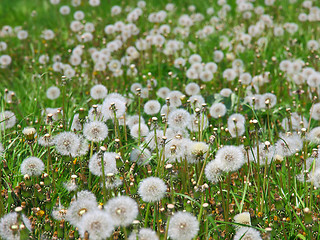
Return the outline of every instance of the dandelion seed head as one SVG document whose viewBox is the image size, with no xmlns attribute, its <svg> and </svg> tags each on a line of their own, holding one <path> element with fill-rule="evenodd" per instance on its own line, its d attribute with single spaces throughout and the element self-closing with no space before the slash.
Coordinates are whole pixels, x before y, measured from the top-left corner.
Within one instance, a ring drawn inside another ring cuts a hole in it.
<svg viewBox="0 0 320 240">
<path fill-rule="evenodd" d="M 143 201 L 148 202 L 153 202 L 160 201 L 165 195 L 167 187 L 163 180 L 159 178 L 155 177 L 149 177 L 144 179 L 140 182 L 138 192 L 141 197 Z"/>
<path fill-rule="evenodd" d="M 191 214 L 192 213 L 186 212 L 178 212 L 174 214 L 170 220 L 168 228 L 168 234 L 171 239 L 176 240 L 190 240 L 196 236 L 199 230 L 199 223 L 196 217 Z"/>
<path fill-rule="evenodd" d="M 126 196 L 121 196 L 110 199 L 109 201 L 108 201 L 105 207 L 107 213 L 112 217 L 113 223 L 116 226 L 123 226 L 125 227 L 131 224 L 132 224 L 133 220 L 135 220 L 138 215 L 139 212 L 137 203 L 131 198 Z"/>
<path fill-rule="evenodd" d="M 60 95 L 60 90 L 59 88 L 55 86 L 52 86 L 48 88 L 46 92 L 46 94 L 47 98 L 53 100 L 57 99 Z"/>
<path fill-rule="evenodd" d="M 41 175 L 45 167 L 44 164 L 41 159 L 40 159 L 36 157 L 31 157 L 24 159 L 24 160 L 21 164 L 21 173 L 24 175 L 34 176 L 38 176 Z"/>
<path fill-rule="evenodd" d="M 84 124 L 83 130 L 83 134 L 89 141 L 98 142 L 103 141 L 108 135 L 108 129 L 107 125 L 102 122 L 98 121 L 94 121 Z"/>
<path fill-rule="evenodd" d="M 93 86 L 90 91 L 90 94 L 93 99 L 102 99 L 106 97 L 108 92 L 107 88 L 104 85 L 98 84 L 94 86 Z"/>
</svg>

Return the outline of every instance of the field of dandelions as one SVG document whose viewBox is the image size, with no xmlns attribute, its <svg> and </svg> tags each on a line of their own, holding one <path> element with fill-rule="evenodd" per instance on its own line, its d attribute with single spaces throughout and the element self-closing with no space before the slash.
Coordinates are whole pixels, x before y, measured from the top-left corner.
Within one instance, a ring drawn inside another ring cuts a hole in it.
<svg viewBox="0 0 320 240">
<path fill-rule="evenodd" d="M 320 2 L 316 0 L 193 0 L 169 1 L 144 0 L 0 0 L 0 239 L 9 240 L 46 239 L 78 239 L 105 240 L 118 239 L 139 240 L 280 239 L 320 239 L 320 147 L 320 71 Z"/>
</svg>

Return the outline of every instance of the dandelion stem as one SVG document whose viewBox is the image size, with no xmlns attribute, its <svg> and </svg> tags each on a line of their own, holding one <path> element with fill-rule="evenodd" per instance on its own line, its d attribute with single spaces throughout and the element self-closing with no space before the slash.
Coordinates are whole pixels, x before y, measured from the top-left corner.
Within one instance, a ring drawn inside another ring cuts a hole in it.
<svg viewBox="0 0 320 240">
<path fill-rule="evenodd" d="M 144 227 L 147 228 L 148 226 L 148 221 L 149 213 L 151 204 L 150 201 L 147 205 L 147 207 L 145 217 Z"/>
</svg>

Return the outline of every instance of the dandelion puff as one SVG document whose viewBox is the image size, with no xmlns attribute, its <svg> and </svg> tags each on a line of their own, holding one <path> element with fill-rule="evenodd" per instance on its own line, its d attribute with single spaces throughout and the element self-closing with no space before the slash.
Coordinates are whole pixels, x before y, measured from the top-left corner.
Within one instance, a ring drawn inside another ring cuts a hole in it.
<svg viewBox="0 0 320 240">
<path fill-rule="evenodd" d="M 56 150 L 62 155 L 69 155 L 76 154 L 78 149 L 79 149 L 80 144 L 80 140 L 77 134 L 76 134 L 72 132 L 62 132 L 54 137 L 54 144 L 55 142 Z"/>
<path fill-rule="evenodd" d="M 184 129 L 189 124 L 190 120 L 190 115 L 186 110 L 182 109 L 176 109 L 169 114 L 168 119 L 168 123 L 170 127 L 180 129 Z"/>
<path fill-rule="evenodd" d="M 107 88 L 104 85 L 98 84 L 94 86 L 93 86 L 90 91 L 90 94 L 93 99 L 102 99 L 106 97 L 108 92 Z"/>
<path fill-rule="evenodd" d="M 55 121 L 59 120 L 62 116 L 63 110 L 62 112 L 61 108 L 46 108 L 44 112 L 42 113 L 45 114 L 47 116 L 48 114 L 52 114 L 52 119 Z"/>
<path fill-rule="evenodd" d="M 168 98 L 170 99 L 170 106 L 174 107 L 178 107 L 182 105 L 181 99 L 180 98 L 184 95 L 179 91 L 173 91 L 168 94 Z"/>
<path fill-rule="evenodd" d="M 245 133 L 245 128 L 244 124 L 237 124 L 232 123 L 228 124 L 228 130 L 229 132 L 233 138 L 241 136 Z"/>
<path fill-rule="evenodd" d="M 102 105 L 102 109 L 101 111 L 103 115 L 106 119 L 114 119 L 114 113 L 116 116 L 116 118 L 118 118 L 125 114 L 126 108 L 126 101 L 123 101 L 118 98 L 114 98 L 112 97 L 110 98 L 106 98 L 103 103 Z"/>
<path fill-rule="evenodd" d="M 77 200 L 81 201 L 79 200 L 89 200 L 95 202 L 96 202 L 96 197 L 91 191 L 85 190 L 84 190 L 77 192 L 76 197 L 76 199 L 74 196 L 73 200 L 77 199 Z"/>
<path fill-rule="evenodd" d="M 219 162 L 218 164 L 217 161 L 211 161 L 206 165 L 205 170 L 205 174 L 207 178 L 207 179 L 213 183 L 217 183 L 220 179 L 220 177 L 222 173 L 222 171 L 219 166 Z"/>
<path fill-rule="evenodd" d="M 52 215 L 53 218 L 58 221 L 65 220 L 66 215 L 67 211 L 67 209 L 62 205 L 57 206 L 59 207 L 54 207 L 51 215 Z"/>
<path fill-rule="evenodd" d="M 102 105 L 97 105 L 94 107 L 90 108 L 89 112 L 88 113 L 88 117 L 90 121 L 100 121 L 104 122 L 108 119 L 110 118 L 104 116 L 102 112 Z"/>
<path fill-rule="evenodd" d="M 132 162 L 136 162 L 139 165 L 144 165 L 148 164 L 151 158 L 151 153 L 148 149 L 144 148 L 140 149 L 141 148 L 134 148 L 130 154 L 130 159 Z"/>
<path fill-rule="evenodd" d="M 260 108 L 261 107 L 262 108 L 268 108 L 266 107 L 269 106 L 269 108 L 271 108 L 275 106 L 277 102 L 277 98 L 274 94 L 270 93 L 266 93 L 261 96 Z M 268 101 L 268 105 L 267 106 L 267 103 Z"/>
<path fill-rule="evenodd" d="M 161 87 L 163 88 L 159 88 L 157 92 L 157 96 L 163 99 L 166 99 L 168 96 L 171 90 L 170 89 L 166 87 Z"/>
<path fill-rule="evenodd" d="M 220 95 L 224 97 L 228 97 L 232 94 L 232 90 L 228 88 L 225 88 L 220 91 Z"/>
<path fill-rule="evenodd" d="M 126 123 L 127 125 L 130 129 L 135 125 L 139 123 L 139 115 L 135 115 L 131 116 L 128 116 Z M 144 124 L 145 122 L 144 118 L 141 115 L 140 117 L 140 124 Z"/>
<path fill-rule="evenodd" d="M 79 136 L 80 140 L 80 144 L 78 150 L 74 153 L 72 153 L 73 158 L 74 157 L 83 156 L 87 154 L 89 149 L 89 143 L 83 136 Z"/>
<path fill-rule="evenodd" d="M 60 95 L 60 89 L 58 87 L 54 86 L 51 86 L 53 87 L 48 88 L 46 92 L 46 94 L 47 98 L 52 100 L 57 99 Z"/>
<path fill-rule="evenodd" d="M 71 130 L 74 131 L 78 131 L 82 130 L 82 126 L 79 118 L 79 114 L 78 113 L 74 115 L 73 120 L 71 126 Z"/>
<path fill-rule="evenodd" d="M 78 186 L 74 180 L 70 180 L 70 181 L 63 183 L 64 188 L 69 192 L 70 192 L 74 191 L 78 189 Z"/>
<path fill-rule="evenodd" d="M 261 236 L 260 235 L 259 231 L 255 230 L 257 229 L 246 227 L 241 227 L 236 233 L 234 237 L 234 240 L 262 240 Z"/>
<path fill-rule="evenodd" d="M 41 175 L 45 167 L 44 164 L 41 159 L 40 159 L 36 157 L 31 157 L 24 159 L 22 163 L 21 164 L 21 173 L 24 175 L 34 176 L 38 176 Z"/>
<path fill-rule="evenodd" d="M 300 116 L 297 112 L 293 112 L 290 117 L 292 129 L 295 130 L 301 130 L 303 128 L 307 128 L 308 124 L 308 122 L 307 120 L 304 116 Z M 284 118 L 281 124 L 284 130 L 289 131 L 289 123 L 288 118 Z"/>
<path fill-rule="evenodd" d="M 18 214 L 15 212 L 10 212 L 12 213 L 5 214 L 0 220 L 0 234 L 1 238 L 9 240 L 20 240 L 20 236 L 18 218 Z M 31 224 L 29 219 L 24 215 L 22 215 L 22 220 L 25 227 L 30 231 L 31 231 Z"/>
<path fill-rule="evenodd" d="M 234 146 L 224 146 L 217 151 L 215 159 L 220 169 L 226 172 L 239 170 L 245 162 L 244 155 L 240 147 Z"/>
<path fill-rule="evenodd" d="M 194 95 L 190 97 L 189 100 L 191 104 L 191 106 L 195 107 L 196 108 L 201 108 L 202 104 L 206 103 L 205 102 L 204 98 L 200 95 Z"/>
<path fill-rule="evenodd" d="M 190 118 L 190 124 L 187 125 L 187 128 L 192 131 L 194 132 L 198 132 L 200 126 L 200 129 L 206 129 L 208 126 L 208 120 L 206 116 L 204 115 L 200 115 L 199 118 L 196 114 L 192 114 Z"/>
<path fill-rule="evenodd" d="M 316 127 L 314 128 L 308 133 L 307 138 L 307 139 L 313 143 L 318 144 L 320 143 L 320 127 Z M 1 149 L 0 151 L 1 153 Z"/>
<path fill-rule="evenodd" d="M 188 84 L 187 84 L 185 88 L 185 90 L 186 94 L 190 96 L 194 95 L 198 95 L 200 92 L 200 86 L 197 84 L 192 82 Z"/>
<path fill-rule="evenodd" d="M 173 240 L 190 240 L 196 236 L 199 230 L 199 223 L 196 217 L 191 214 L 192 213 L 186 212 L 181 212 L 181 211 L 174 214 L 169 223 L 168 236 Z"/>
<path fill-rule="evenodd" d="M 314 107 L 310 109 L 310 114 L 312 118 L 316 120 L 320 120 L 320 103 L 317 103 L 312 106 Z M 0 123 L 1 121 L 1 115 L 0 117 Z"/>
<path fill-rule="evenodd" d="M 167 187 L 163 180 L 159 178 L 155 177 L 150 177 L 143 179 L 141 183 L 140 181 L 138 192 L 141 197 L 143 201 L 148 202 L 153 202 L 160 201 L 165 195 Z"/>
<path fill-rule="evenodd" d="M 121 157 L 119 155 L 119 154 L 111 152 L 105 152 L 102 157 L 101 155 L 97 153 L 93 155 L 89 161 L 89 169 L 91 173 L 97 176 L 102 176 L 102 172 L 101 157 L 103 158 L 104 170 L 106 176 L 108 173 L 112 173 L 114 174 L 118 173 L 118 172 L 116 164 L 116 159 Z"/>
<path fill-rule="evenodd" d="M 135 124 L 134 127 L 133 125 L 130 131 L 130 135 L 135 138 L 137 139 L 139 136 L 139 124 Z M 149 129 L 147 125 L 145 124 L 140 124 L 140 136 L 147 136 L 149 132 Z"/>
<path fill-rule="evenodd" d="M 225 105 L 222 103 L 214 103 L 210 108 L 209 110 L 210 114 L 212 117 L 218 119 L 216 118 L 223 117 L 225 115 L 227 110 Z"/>
<path fill-rule="evenodd" d="M 14 113 L 10 111 L 4 111 L 0 113 L 0 130 L 8 129 L 14 127 L 16 123 L 16 118 Z"/>
<path fill-rule="evenodd" d="M 89 235 L 90 239 L 97 240 L 102 240 L 106 239 L 111 236 L 112 233 L 114 229 L 113 221 L 110 215 L 103 210 L 95 210 L 84 215 L 78 225 L 80 235 L 83 239 L 86 231 L 90 234 Z"/>
<path fill-rule="evenodd" d="M 154 131 L 150 131 L 145 140 L 145 141 L 148 145 L 148 147 L 152 150 L 153 150 L 157 147 L 160 148 L 161 143 L 163 139 L 161 138 L 165 135 L 164 134 L 163 130 L 158 130 L 157 128 L 156 133 Z"/>
<path fill-rule="evenodd" d="M 131 233 L 128 239 L 129 240 L 159 240 L 159 237 L 158 237 L 156 232 L 149 228 L 142 228 L 139 230 L 138 237 L 136 233 Z"/>
<path fill-rule="evenodd" d="M 283 157 L 288 156 L 290 156 L 297 152 L 298 152 L 302 149 L 303 145 L 303 142 L 300 136 L 296 133 L 292 134 L 280 135 L 280 139 L 276 142 L 275 147 L 275 154 Z"/>
<path fill-rule="evenodd" d="M 134 200 L 127 196 L 121 196 L 110 199 L 109 201 L 108 201 L 105 207 L 107 213 L 112 217 L 113 223 L 116 226 L 123 226 L 125 227 L 131 224 L 132 224 L 133 220 L 135 220 L 138 215 L 139 211 L 138 210 L 138 205 L 135 200 Z"/>
<path fill-rule="evenodd" d="M 160 110 L 161 106 L 159 102 L 156 100 L 151 100 L 147 102 L 146 102 L 144 106 L 144 112 L 149 115 L 153 115 L 157 114 Z"/>
<path fill-rule="evenodd" d="M 98 209 L 98 205 L 96 201 L 94 201 L 91 199 L 79 199 L 72 202 L 69 207 L 66 214 L 66 220 L 72 225 L 78 227 L 83 216 L 84 216 L 90 212 L 92 212 Z"/>
<path fill-rule="evenodd" d="M 311 182 L 315 188 L 319 188 L 320 186 L 320 168 L 318 168 L 314 171 L 311 171 L 310 178 L 309 177 L 308 182 Z"/>
<path fill-rule="evenodd" d="M 98 142 L 103 141 L 108 135 L 108 129 L 107 125 L 102 122 L 98 121 L 94 121 L 84 124 L 83 130 L 83 134 L 89 141 Z"/>
<path fill-rule="evenodd" d="M 54 145 L 54 139 L 50 134 L 46 134 L 43 136 L 39 137 L 38 142 L 38 143 L 40 146 L 49 147 Z"/>
<path fill-rule="evenodd" d="M 238 124 L 240 125 L 244 125 L 245 123 L 245 118 L 242 114 L 238 114 L 237 113 L 230 115 L 228 119 L 228 125 L 231 125 L 236 123 L 238 126 Z"/>
</svg>

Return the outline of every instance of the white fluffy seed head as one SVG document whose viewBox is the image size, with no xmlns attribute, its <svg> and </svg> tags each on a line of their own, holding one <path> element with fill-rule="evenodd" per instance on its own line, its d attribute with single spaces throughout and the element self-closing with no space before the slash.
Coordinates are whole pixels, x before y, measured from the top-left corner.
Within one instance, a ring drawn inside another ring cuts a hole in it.
<svg viewBox="0 0 320 240">
<path fill-rule="evenodd" d="M 94 121 L 84 124 L 83 130 L 83 134 L 89 141 L 98 142 L 103 141 L 108 135 L 108 128 L 106 124 L 102 122 L 98 121 Z"/>
<path fill-rule="evenodd" d="M 156 100 L 151 100 L 147 102 L 146 103 L 144 106 L 144 112 L 149 115 L 153 115 L 157 114 L 160 110 L 161 106 L 159 102 Z"/>
<path fill-rule="evenodd" d="M 56 150 L 62 155 L 75 155 L 77 152 L 80 146 L 80 138 L 75 133 L 71 132 L 62 132 L 54 137 L 54 143 L 56 147 Z"/>
<path fill-rule="evenodd" d="M 43 162 L 42 161 L 42 160 L 36 157 L 31 157 L 24 159 L 24 160 L 21 165 L 21 172 L 23 175 L 27 174 L 30 176 L 40 176 L 42 173 L 45 167 Z"/>
<path fill-rule="evenodd" d="M 169 223 L 169 227 L 168 232 L 169 237 L 174 240 L 190 240 L 196 236 L 199 230 L 199 223 L 196 217 L 191 214 L 192 213 L 186 212 L 178 212 L 174 214 Z"/>
<path fill-rule="evenodd" d="M 225 105 L 222 103 L 214 103 L 210 108 L 209 110 L 210 114 L 213 118 L 217 118 L 222 117 L 225 115 L 227 110 Z"/>
<path fill-rule="evenodd" d="M 131 224 L 136 218 L 139 212 L 137 203 L 134 200 L 127 196 L 121 196 L 110 199 L 105 206 L 106 211 L 111 217 L 115 226 L 123 226 L 125 227 Z"/>
<path fill-rule="evenodd" d="M 220 169 L 226 172 L 239 170 L 245 162 L 244 155 L 240 147 L 234 146 L 224 146 L 217 151 L 215 159 Z"/>
<path fill-rule="evenodd" d="M 190 121 L 190 115 L 186 110 L 182 109 L 176 109 L 171 112 L 168 117 L 168 123 L 170 127 L 178 129 L 182 129 L 186 128 Z"/>
<path fill-rule="evenodd" d="M 48 98 L 52 100 L 57 99 L 60 95 L 60 89 L 58 87 L 54 86 L 53 86 L 49 88 L 48 88 L 46 93 L 47 97 Z"/>
<path fill-rule="evenodd" d="M 145 178 L 141 183 L 140 181 L 138 192 L 141 197 L 143 201 L 148 202 L 155 202 L 161 200 L 165 195 L 167 187 L 163 180 L 159 178 L 155 177 L 147 177 L 149 178 Z"/>
<path fill-rule="evenodd" d="M 98 84 L 94 86 L 93 86 L 90 91 L 90 94 L 93 99 L 102 99 L 106 97 L 108 92 L 107 88 L 104 85 Z"/>
</svg>

